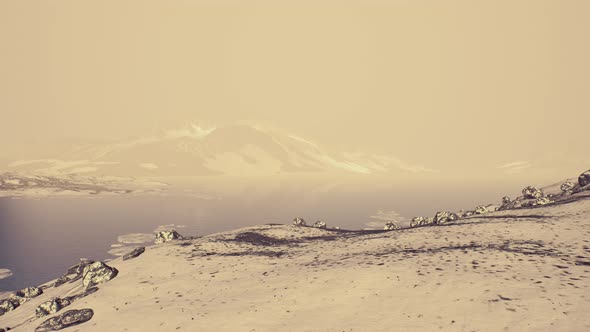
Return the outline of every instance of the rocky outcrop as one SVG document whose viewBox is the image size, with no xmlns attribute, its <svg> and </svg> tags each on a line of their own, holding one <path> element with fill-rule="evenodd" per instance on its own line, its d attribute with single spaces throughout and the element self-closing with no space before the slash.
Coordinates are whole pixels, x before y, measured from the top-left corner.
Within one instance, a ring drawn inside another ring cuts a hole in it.
<svg viewBox="0 0 590 332">
<path fill-rule="evenodd" d="M 322 229 L 326 229 L 327 228 L 327 224 L 325 222 L 321 221 L 316 221 L 313 225 L 313 227 Z"/>
<path fill-rule="evenodd" d="M 400 228 L 394 223 L 392 222 L 387 222 L 384 227 L 384 230 L 395 230 Z"/>
<path fill-rule="evenodd" d="M 127 260 L 135 258 L 139 256 L 145 252 L 145 247 L 139 247 L 132 250 L 132 251 L 122 256 L 124 261 Z"/>
<path fill-rule="evenodd" d="M 1 316 L 10 311 L 14 310 L 19 307 L 21 303 L 17 300 L 12 298 L 10 298 L 6 299 L 0 300 L 0 316 Z"/>
<path fill-rule="evenodd" d="M 484 214 L 490 212 L 486 206 L 480 205 L 481 206 L 477 206 L 474 211 L 476 215 L 477 214 Z"/>
<path fill-rule="evenodd" d="M 537 198 L 532 204 L 532 206 L 539 206 L 548 205 L 553 203 L 555 202 L 548 197 L 544 196 L 541 197 Z"/>
<path fill-rule="evenodd" d="M 410 227 L 415 227 L 424 225 L 425 218 L 423 217 L 413 217 L 410 223 Z"/>
<path fill-rule="evenodd" d="M 581 187 L 586 187 L 584 186 L 590 185 L 590 170 L 583 172 L 578 178 L 578 182 Z"/>
<path fill-rule="evenodd" d="M 296 226 L 306 226 L 306 222 L 305 221 L 303 218 L 295 218 L 293 221 L 293 225 Z"/>
<path fill-rule="evenodd" d="M 43 292 L 41 288 L 35 287 L 28 287 L 20 290 L 10 295 L 11 296 L 7 299 L 0 300 L 0 316 L 1 316 L 10 311 L 14 310 L 24 303 L 42 294 Z"/>
<path fill-rule="evenodd" d="M 58 316 L 49 319 L 40 324 L 35 330 L 35 332 L 41 332 L 56 331 L 61 330 L 66 328 L 84 323 L 88 321 L 93 317 L 94 313 L 92 309 L 83 309 L 79 310 L 70 310 Z"/>
<path fill-rule="evenodd" d="M 56 297 L 42 303 L 36 308 L 35 313 L 36 317 L 41 317 L 49 315 L 56 313 L 65 307 L 71 304 L 71 301 L 68 299 L 62 299 Z"/>
<path fill-rule="evenodd" d="M 433 224 L 440 224 L 451 221 L 454 221 L 458 219 L 458 215 L 454 213 L 446 211 L 441 211 L 443 212 L 437 212 L 434 217 L 433 220 Z"/>
<path fill-rule="evenodd" d="M 173 230 L 170 230 L 166 231 L 162 231 L 157 233 L 156 236 L 155 241 L 157 244 L 164 243 L 169 241 L 183 239 L 183 238 L 177 231 Z"/>
<path fill-rule="evenodd" d="M 536 199 L 542 196 L 543 196 L 543 192 L 540 190 L 532 186 L 528 186 L 524 188 L 523 187 L 522 193 L 525 199 Z"/>
<path fill-rule="evenodd" d="M 567 182 L 562 183 L 560 187 L 560 190 L 565 193 L 571 193 L 574 188 L 575 188 L 575 184 L 569 181 L 565 181 Z"/>
<path fill-rule="evenodd" d="M 62 278 L 58 279 L 58 281 L 62 282 L 64 277 L 68 282 L 73 282 L 78 280 L 82 278 L 84 269 L 89 265 L 94 263 L 94 261 L 92 260 L 82 259 L 79 263 L 69 268 L 66 272 Z M 55 285 L 54 283 L 54 287 L 56 287 L 57 282 L 57 280 Z M 61 281 L 59 280 L 62 279 Z"/>
<path fill-rule="evenodd" d="M 118 270 L 102 262 L 96 262 L 89 265 L 84 268 L 82 280 L 83 286 L 88 289 L 94 286 L 108 281 L 116 277 L 118 273 Z"/>
</svg>

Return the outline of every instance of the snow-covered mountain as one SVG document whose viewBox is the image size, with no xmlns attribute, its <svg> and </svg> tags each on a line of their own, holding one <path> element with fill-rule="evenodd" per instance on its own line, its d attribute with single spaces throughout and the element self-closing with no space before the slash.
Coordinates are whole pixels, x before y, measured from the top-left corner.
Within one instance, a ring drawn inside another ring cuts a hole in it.
<svg viewBox="0 0 590 332">
<path fill-rule="evenodd" d="M 236 125 L 204 129 L 192 124 L 187 128 L 165 132 L 159 135 L 108 144 L 88 144 L 59 154 L 61 158 L 20 160 L 9 162 L 6 166 L 9 171 L 32 172 L 36 174 L 73 174 L 131 176 L 191 176 L 224 175 L 249 176 L 294 173 L 315 173 L 319 172 L 368 174 L 392 172 L 427 172 L 432 170 L 422 166 L 409 164 L 393 157 L 352 153 L 330 153 L 323 150 L 316 144 L 305 139 L 275 130 L 246 125 Z"/>
</svg>

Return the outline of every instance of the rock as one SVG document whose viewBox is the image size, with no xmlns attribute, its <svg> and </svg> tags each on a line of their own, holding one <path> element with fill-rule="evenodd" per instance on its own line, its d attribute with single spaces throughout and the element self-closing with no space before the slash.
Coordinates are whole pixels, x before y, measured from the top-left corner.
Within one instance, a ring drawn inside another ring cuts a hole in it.
<svg viewBox="0 0 590 332">
<path fill-rule="evenodd" d="M 83 309 L 79 310 L 70 310 L 58 316 L 49 319 L 40 324 L 35 330 L 35 332 L 39 332 L 56 331 L 83 323 L 88 321 L 92 318 L 94 313 L 92 309 Z"/>
<path fill-rule="evenodd" d="M 424 219 L 424 221 L 423 225 L 430 225 L 434 223 L 434 217 L 428 217 Z"/>
<path fill-rule="evenodd" d="M 172 240 L 176 240 L 184 238 L 176 231 L 174 230 L 170 230 L 168 231 L 162 231 L 157 233 L 155 242 L 159 244 L 160 243 L 164 243 Z"/>
<path fill-rule="evenodd" d="M 53 283 L 52 287 L 58 287 L 68 282 L 69 280 L 69 278 L 63 276 L 59 278 Z"/>
<path fill-rule="evenodd" d="M 410 227 L 415 227 L 420 226 L 424 224 L 425 218 L 423 217 L 413 217 L 410 223 Z"/>
<path fill-rule="evenodd" d="M 132 251 L 124 255 L 123 258 L 124 261 L 127 260 L 135 258 L 139 256 L 143 253 L 145 252 L 145 247 L 139 247 L 132 250 Z"/>
<path fill-rule="evenodd" d="M 554 201 L 553 201 L 547 197 L 543 196 L 536 199 L 532 204 L 534 206 L 539 206 L 548 205 L 554 203 Z"/>
<path fill-rule="evenodd" d="M 306 226 L 306 223 L 304 219 L 302 218 L 295 218 L 293 221 L 293 225 L 298 226 Z"/>
<path fill-rule="evenodd" d="M 437 212 L 434 217 L 433 220 L 433 224 L 441 224 L 446 222 L 453 221 L 458 219 L 458 215 L 457 214 L 446 211 L 441 211 L 443 212 Z"/>
<path fill-rule="evenodd" d="M 522 191 L 524 198 L 529 199 L 536 199 L 542 196 L 543 196 L 543 192 L 540 190 L 532 186 L 526 186 Z"/>
<path fill-rule="evenodd" d="M 575 186 L 575 184 L 571 182 L 567 181 L 563 183 L 562 183 L 560 187 L 561 191 L 565 193 L 571 193 Z"/>
<path fill-rule="evenodd" d="M 82 278 L 85 267 L 89 265 L 94 263 L 94 261 L 93 260 L 81 259 L 80 263 L 77 264 L 69 268 L 66 272 L 62 278 L 64 278 L 71 283 L 72 282 L 76 281 Z M 54 287 L 58 287 L 55 284 L 54 285 Z M 58 286 L 61 285 L 60 283 Z"/>
<path fill-rule="evenodd" d="M 323 229 L 327 228 L 327 224 L 325 222 L 321 221 L 316 221 L 313 225 L 313 227 Z"/>
<path fill-rule="evenodd" d="M 338 226 L 333 227 L 332 229 L 336 230 L 340 230 L 340 227 Z"/>
<path fill-rule="evenodd" d="M 15 293 L 16 296 L 24 298 L 29 299 L 36 297 L 42 294 L 43 292 L 40 288 L 36 287 L 28 287 L 20 290 Z"/>
<path fill-rule="evenodd" d="M 67 299 L 62 299 L 57 297 L 49 300 L 40 304 L 35 310 L 36 317 L 41 317 L 49 315 L 56 313 L 65 307 L 71 304 L 71 301 Z"/>
<path fill-rule="evenodd" d="M 118 270 L 114 268 L 109 266 L 102 262 L 96 262 L 85 267 L 83 273 L 82 282 L 85 288 L 89 288 L 101 283 L 107 282 L 117 276 Z"/>
<path fill-rule="evenodd" d="M 581 187 L 582 187 L 586 186 L 590 184 L 590 170 L 583 172 L 578 178 L 578 182 Z"/>
<path fill-rule="evenodd" d="M 384 230 L 395 230 L 400 228 L 394 223 L 392 222 L 387 222 L 384 227 Z"/>
<path fill-rule="evenodd" d="M 477 206 L 474 211 L 476 215 L 477 214 L 484 214 L 489 212 L 486 206 L 480 206 L 482 205 L 478 206 Z"/>
<path fill-rule="evenodd" d="M 8 298 L 10 299 L 6 299 L 0 300 L 0 316 L 1 316 L 10 311 L 14 310 L 20 306 L 21 302 L 12 298 Z"/>
</svg>

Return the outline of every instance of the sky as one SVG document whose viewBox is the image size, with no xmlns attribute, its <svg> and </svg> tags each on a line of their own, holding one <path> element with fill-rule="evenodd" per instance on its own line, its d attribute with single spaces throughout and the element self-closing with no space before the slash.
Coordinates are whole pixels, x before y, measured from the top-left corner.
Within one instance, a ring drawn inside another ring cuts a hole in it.
<svg viewBox="0 0 590 332">
<path fill-rule="evenodd" d="M 344 0 L 256 1 L 206 0 L 161 1 L 148 0 L 56 1 L 4 0 L 0 2 L 0 122 L 0 150 L 35 148 L 59 140 L 116 140 L 151 134 L 192 123 L 208 126 L 221 126 L 244 121 L 270 124 L 334 149 L 382 152 L 434 168 L 480 171 L 494 168 L 506 171 L 507 176 L 537 167 L 563 173 L 590 167 L 588 128 L 590 121 L 590 20 L 590 2 L 569 0 L 427 1 Z"/>
</svg>

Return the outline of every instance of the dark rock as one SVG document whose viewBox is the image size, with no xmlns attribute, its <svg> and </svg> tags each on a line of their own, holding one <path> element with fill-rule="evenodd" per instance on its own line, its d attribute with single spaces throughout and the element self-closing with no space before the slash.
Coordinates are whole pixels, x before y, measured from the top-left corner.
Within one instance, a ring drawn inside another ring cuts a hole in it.
<svg viewBox="0 0 590 332">
<path fill-rule="evenodd" d="M 529 199 L 536 199 L 542 196 L 543 196 L 543 192 L 540 190 L 532 186 L 526 186 L 522 191 L 524 198 Z"/>
<path fill-rule="evenodd" d="M 293 225 L 298 226 L 306 226 L 306 223 L 304 219 L 302 218 L 295 218 L 293 221 Z"/>
<path fill-rule="evenodd" d="M 425 218 L 423 217 L 413 217 L 410 223 L 410 227 L 415 227 L 420 226 L 424 224 Z"/>
<path fill-rule="evenodd" d="M 102 262 L 95 262 L 86 266 L 83 272 L 82 282 L 85 288 L 89 288 L 101 283 L 107 282 L 117 276 L 118 270 Z"/>
<path fill-rule="evenodd" d="M 176 240 L 184 238 L 176 231 L 174 230 L 170 230 L 168 231 L 162 231 L 157 233 L 155 242 L 158 243 L 164 243 L 172 240 Z"/>
<path fill-rule="evenodd" d="M 57 298 L 53 298 L 49 300 L 40 304 L 35 310 L 36 317 L 41 317 L 49 315 L 56 313 L 65 307 L 71 304 L 71 301 L 68 299 Z"/>
<path fill-rule="evenodd" d="M 582 187 L 586 186 L 590 184 L 590 170 L 583 172 L 578 178 L 578 182 L 581 187 Z"/>
<path fill-rule="evenodd" d="M 81 262 L 69 268 L 66 272 L 63 277 L 67 278 L 68 279 L 70 283 L 74 282 L 82 278 L 83 276 L 83 272 L 86 267 L 87 266 L 94 263 L 94 262 L 95 261 L 91 260 L 82 259 Z M 56 287 L 58 286 L 53 286 Z"/>
<path fill-rule="evenodd" d="M 124 261 L 127 260 L 135 258 L 139 256 L 143 253 L 145 252 L 145 247 L 139 247 L 132 250 L 132 251 L 124 255 L 123 258 Z"/>
<path fill-rule="evenodd" d="M 36 287 L 28 287 L 20 290 L 15 293 L 15 295 L 22 298 L 29 299 L 36 297 L 42 294 L 43 292 L 40 288 Z"/>
<path fill-rule="evenodd" d="M 21 302 L 11 297 L 12 298 L 0 300 L 0 316 L 1 316 L 10 311 L 14 310 L 20 306 Z"/>
<path fill-rule="evenodd" d="M 55 280 L 52 286 L 54 287 L 58 287 L 68 282 L 70 279 L 64 276 L 63 276 Z"/>
<path fill-rule="evenodd" d="M 321 221 L 316 221 L 313 225 L 313 227 L 322 229 L 326 229 L 327 228 L 327 224 L 325 222 Z"/>
<path fill-rule="evenodd" d="M 392 222 L 387 222 L 384 227 L 384 230 L 395 230 L 400 228 L 394 223 Z"/>
<path fill-rule="evenodd" d="M 560 188 L 562 192 L 567 193 L 572 193 L 570 192 L 574 189 L 575 185 L 574 183 L 568 181 L 561 184 Z"/>
<path fill-rule="evenodd" d="M 34 331 L 38 332 L 57 331 L 89 321 L 93 316 L 94 313 L 92 309 L 83 309 L 79 310 L 70 310 L 58 316 L 49 319 L 40 324 Z"/>
<path fill-rule="evenodd" d="M 440 224 L 451 221 L 454 221 L 458 219 L 458 215 L 454 213 L 446 211 L 441 211 L 443 212 L 437 212 L 434 217 L 433 222 L 433 224 Z"/>
</svg>

